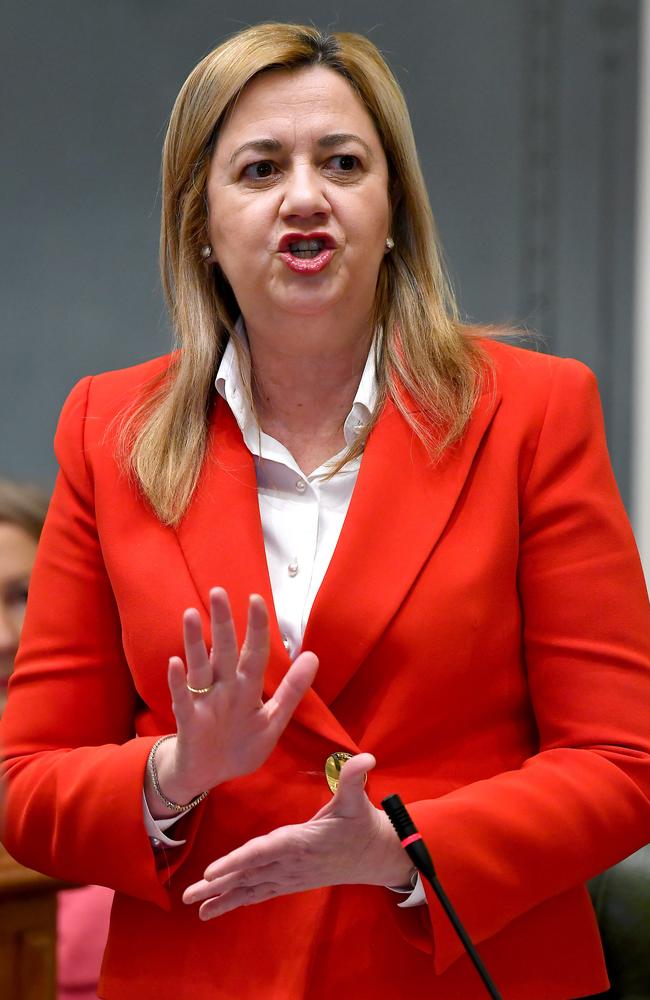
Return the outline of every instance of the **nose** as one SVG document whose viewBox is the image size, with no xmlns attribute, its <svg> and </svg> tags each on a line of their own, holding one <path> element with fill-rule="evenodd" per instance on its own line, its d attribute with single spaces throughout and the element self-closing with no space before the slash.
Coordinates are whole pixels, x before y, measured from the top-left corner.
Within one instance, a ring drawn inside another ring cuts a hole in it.
<svg viewBox="0 0 650 1000">
<path fill-rule="evenodd" d="M 326 196 L 324 179 L 318 170 L 310 164 L 300 164 L 295 166 L 287 176 L 284 186 L 282 203 L 280 213 L 285 220 L 293 216 L 305 219 L 315 216 L 326 217 L 330 214 L 331 208 Z"/>
</svg>

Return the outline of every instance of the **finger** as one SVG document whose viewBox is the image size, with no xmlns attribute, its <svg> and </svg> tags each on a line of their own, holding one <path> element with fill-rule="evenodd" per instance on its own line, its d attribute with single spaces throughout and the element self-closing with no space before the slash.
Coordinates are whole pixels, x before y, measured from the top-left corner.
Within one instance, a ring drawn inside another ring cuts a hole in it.
<svg viewBox="0 0 650 1000">
<path fill-rule="evenodd" d="M 255 838 L 209 865 L 204 872 L 204 878 L 209 881 L 239 871 L 250 869 L 260 868 L 277 861 L 289 852 L 296 835 L 296 826 L 280 827 L 266 835 Z"/>
<path fill-rule="evenodd" d="M 184 892 L 182 899 L 185 904 L 192 904 L 223 895 L 239 888 L 271 882 L 278 885 L 284 884 L 287 888 L 297 882 L 295 875 L 291 867 L 278 862 L 274 862 L 258 868 L 249 868 L 232 873 L 213 880 L 203 879 L 187 888 Z"/>
<path fill-rule="evenodd" d="M 227 594 L 223 588 L 217 587 L 210 590 L 211 631 L 212 639 L 212 648 L 210 657 L 213 668 L 213 675 L 220 680 L 228 680 L 233 678 L 236 670 L 239 656 L 239 649 L 230 606 Z"/>
<path fill-rule="evenodd" d="M 246 634 L 239 661 L 238 669 L 241 674 L 247 677 L 251 684 L 251 694 L 256 702 L 261 698 L 264 674 L 269 656 L 270 639 L 269 634 L 269 617 L 265 602 L 260 595 L 252 594 L 249 599 L 247 626 Z"/>
<path fill-rule="evenodd" d="M 303 652 L 292 664 L 272 697 L 266 703 L 263 710 L 267 715 L 272 734 L 277 740 L 285 728 L 299 703 L 314 681 L 319 664 L 318 659 L 313 652 Z"/>
<path fill-rule="evenodd" d="M 366 797 L 365 790 L 366 774 L 376 766 L 376 759 L 370 753 L 361 753 L 349 759 L 343 766 L 340 774 L 338 786 L 332 803 L 334 812 L 338 815 L 345 815 L 356 814 L 365 804 Z"/>
<path fill-rule="evenodd" d="M 186 683 L 195 688 L 202 688 L 210 686 L 213 681 L 213 671 L 209 659 L 203 636 L 202 622 L 199 612 L 192 607 L 184 611 L 183 620 L 184 647 L 187 666 L 187 674 Z"/>
<path fill-rule="evenodd" d="M 204 921 L 220 916 L 241 906 L 253 905 L 286 894 L 289 890 L 284 890 L 272 883 L 264 883 L 260 885 L 244 887 L 230 892 L 223 896 L 204 902 L 199 909 L 199 918 Z"/>
<path fill-rule="evenodd" d="M 185 667 L 183 661 L 180 657 L 171 657 L 168 666 L 168 684 L 172 701 L 172 707 L 179 730 L 191 720 L 194 700 L 187 687 L 187 681 Z"/>
</svg>

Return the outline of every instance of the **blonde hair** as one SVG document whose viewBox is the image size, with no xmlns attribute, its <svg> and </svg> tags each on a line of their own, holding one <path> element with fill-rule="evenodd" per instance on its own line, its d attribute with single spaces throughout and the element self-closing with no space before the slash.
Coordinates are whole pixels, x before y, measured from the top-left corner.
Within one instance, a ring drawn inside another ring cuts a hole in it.
<svg viewBox="0 0 650 1000">
<path fill-rule="evenodd" d="M 156 378 L 123 423 L 120 436 L 120 455 L 161 521 L 170 525 L 180 522 L 196 487 L 205 454 L 216 369 L 239 312 L 234 295 L 219 267 L 203 261 L 200 249 L 208 242 L 206 185 L 210 161 L 219 130 L 245 86 L 261 72 L 280 68 L 290 71 L 314 65 L 327 66 L 345 77 L 364 103 L 377 129 L 388 163 L 394 249 L 383 257 L 378 276 L 373 320 L 384 329 L 377 355 L 378 399 L 373 420 L 344 457 L 341 465 L 360 452 L 386 398 L 391 399 L 435 458 L 461 436 L 474 407 L 487 361 L 467 328 L 460 323 L 442 261 L 406 104 L 398 84 L 376 47 L 363 36 L 346 33 L 325 34 L 313 27 L 269 22 L 246 29 L 213 50 L 194 69 L 182 87 L 172 112 L 163 150 L 160 261 L 163 284 L 179 346 L 165 372 Z M 404 389 L 413 402 L 405 401 Z"/>
</svg>

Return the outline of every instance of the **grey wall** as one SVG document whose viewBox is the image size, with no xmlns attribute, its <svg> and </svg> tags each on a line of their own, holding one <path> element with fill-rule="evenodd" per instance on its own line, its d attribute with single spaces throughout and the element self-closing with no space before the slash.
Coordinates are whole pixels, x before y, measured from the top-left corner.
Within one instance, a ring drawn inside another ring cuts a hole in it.
<svg viewBox="0 0 650 1000">
<path fill-rule="evenodd" d="M 156 274 L 159 160 L 166 119 L 178 89 L 195 62 L 228 34 L 259 19 L 310 20 L 321 26 L 368 33 L 385 54 L 407 94 L 435 213 L 463 309 L 473 319 L 535 326 L 546 335 L 545 349 L 585 359 L 599 373 L 616 471 L 625 496 L 628 490 L 629 401 L 638 1 L 632 0 L 413 0 L 398 5 L 388 0 L 217 3 L 204 0 L 71 0 L 55 3 L 3 4 L 0 63 L 3 68 L 0 175 L 1 228 L 0 473 L 51 484 L 55 469 L 50 446 L 57 413 L 69 388 L 82 374 L 128 365 L 167 350 L 170 340 Z"/>
</svg>

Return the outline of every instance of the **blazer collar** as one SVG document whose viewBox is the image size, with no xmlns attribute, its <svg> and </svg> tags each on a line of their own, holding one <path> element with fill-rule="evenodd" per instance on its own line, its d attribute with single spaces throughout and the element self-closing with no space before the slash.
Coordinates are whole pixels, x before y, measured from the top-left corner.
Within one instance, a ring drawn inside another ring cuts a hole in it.
<svg viewBox="0 0 650 1000">
<path fill-rule="evenodd" d="M 392 402 L 387 403 L 367 442 L 359 476 L 339 541 L 311 611 L 302 648 L 316 652 L 321 663 L 313 689 L 307 693 L 294 715 L 294 721 L 319 733 L 338 749 L 358 750 L 329 707 L 352 678 L 392 618 L 441 535 L 459 497 L 479 447 L 501 400 L 496 392 L 481 395 L 464 436 L 435 465 Z M 256 590 L 265 600 L 271 612 L 271 653 L 264 686 L 267 697 L 275 690 L 290 664 L 275 616 L 259 512 L 254 464 L 231 410 L 221 397 L 216 397 L 204 467 L 191 505 L 176 534 L 203 607 L 206 633 L 209 637 L 208 594 L 211 587 L 222 584 L 228 591 L 239 641 L 243 641 L 249 593 Z"/>
</svg>

